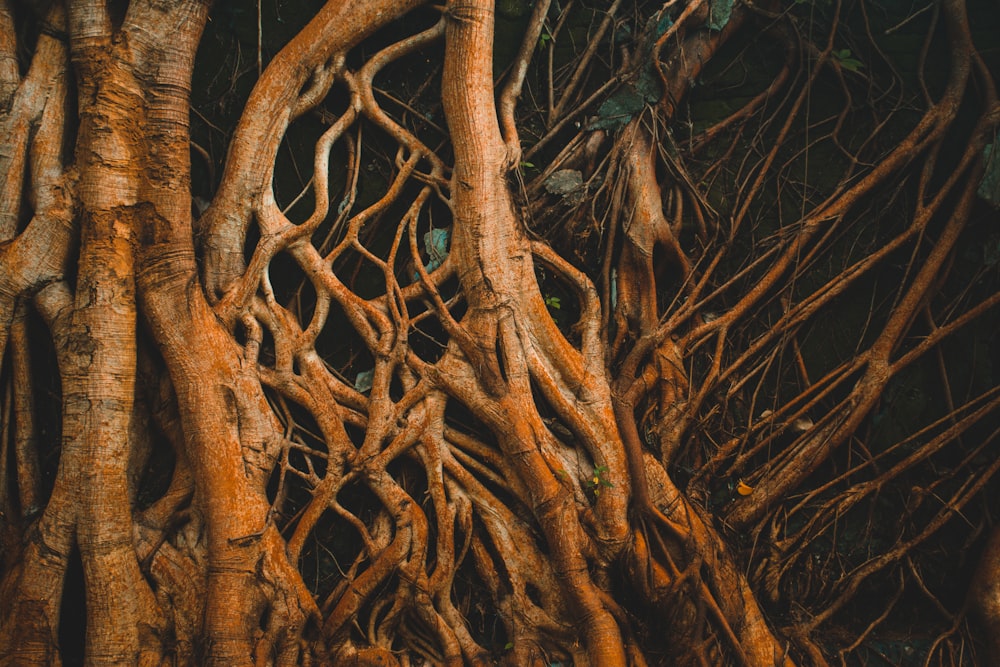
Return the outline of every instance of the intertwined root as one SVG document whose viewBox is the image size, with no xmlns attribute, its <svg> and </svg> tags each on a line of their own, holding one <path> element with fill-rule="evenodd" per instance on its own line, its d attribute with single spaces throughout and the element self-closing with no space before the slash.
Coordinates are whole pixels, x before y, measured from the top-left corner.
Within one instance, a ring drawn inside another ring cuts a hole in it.
<svg viewBox="0 0 1000 667">
<path fill-rule="evenodd" d="M 877 36 L 899 29 L 843 4 L 826 9 L 701 1 L 583 7 L 462 0 L 427 9 L 419 1 L 329 2 L 266 67 L 233 131 L 218 188 L 192 221 L 188 116 L 191 73 L 207 10 L 200 2 L 134 3 L 115 21 L 78 3 L 51 5 L 24 76 L 5 65 L 17 52 L 0 38 L 0 129 L 5 140 L 0 223 L 0 362 L 4 363 L 0 471 L 0 596 L 0 663 L 55 663 L 69 591 L 84 590 L 88 661 L 113 663 L 318 664 L 825 664 L 833 650 L 857 655 L 914 595 L 946 618 L 924 653 L 928 664 L 944 664 L 967 649 L 963 612 L 937 598 L 925 552 L 955 554 L 946 543 L 957 515 L 977 534 L 986 520 L 977 503 L 999 466 L 989 422 L 1000 407 L 1000 389 L 980 372 L 958 373 L 961 346 L 978 346 L 1000 300 L 986 255 L 976 270 L 958 268 L 977 246 L 984 149 L 1000 122 L 991 74 L 973 47 L 964 3 L 948 0 L 937 7 L 924 49 L 941 40 L 948 70 L 918 98 L 887 104 Z M 287 194 L 282 149 L 293 127 L 315 130 L 311 178 L 294 199 Z M 744 105 L 701 122 L 698 79 L 721 80 L 742 66 Z M 50 355 L 63 441 L 48 462 L 40 433 L 44 355 Z M 997 626 L 997 570 L 991 541 L 969 597 L 987 628 Z M 497 10 L 522 20 L 524 40 L 503 72 L 496 71 Z M 900 428 L 908 378 L 932 374 L 943 388 Z M 424 83 L 402 76 L 439 57 Z M 864 594 L 888 601 L 885 609 L 866 609 Z M 23 18 L 1 6 L 0 28 Z"/>
</svg>

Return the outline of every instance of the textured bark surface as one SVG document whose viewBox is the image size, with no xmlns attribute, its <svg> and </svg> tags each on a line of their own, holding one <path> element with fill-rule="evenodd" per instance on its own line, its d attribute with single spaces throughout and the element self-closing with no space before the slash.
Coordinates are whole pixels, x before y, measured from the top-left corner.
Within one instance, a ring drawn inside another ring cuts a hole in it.
<svg viewBox="0 0 1000 667">
<path fill-rule="evenodd" d="M 0 665 L 100 664 L 337 665 L 985 665 L 1000 659 L 1000 540 L 995 530 L 1000 400 L 1000 267 L 997 54 L 981 41 L 998 22 L 982 2 L 949 0 L 915 11 L 866 3 L 616 2 L 355 0 L 303 3 L 291 18 L 280 1 L 211 7 L 207 0 L 0 2 Z"/>
</svg>

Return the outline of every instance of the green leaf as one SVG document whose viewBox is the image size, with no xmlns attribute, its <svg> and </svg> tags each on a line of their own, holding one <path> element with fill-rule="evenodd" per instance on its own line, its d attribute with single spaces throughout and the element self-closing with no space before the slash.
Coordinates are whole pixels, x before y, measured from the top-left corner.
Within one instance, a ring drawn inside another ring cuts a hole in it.
<svg viewBox="0 0 1000 667">
<path fill-rule="evenodd" d="M 354 386 L 357 391 L 361 393 L 367 393 L 372 387 L 373 383 L 374 369 L 370 369 L 365 371 L 360 372 L 357 374 Z"/>
<path fill-rule="evenodd" d="M 983 157 L 984 173 L 977 190 L 978 196 L 996 208 L 1000 208 L 1000 146 L 996 143 L 990 143 L 983 147 Z"/>
<path fill-rule="evenodd" d="M 642 69 L 635 83 L 635 88 L 637 92 L 641 94 L 647 104 L 655 104 L 660 99 L 662 92 L 662 85 L 660 79 L 651 66 L 647 66 Z"/>
<path fill-rule="evenodd" d="M 449 233 L 448 229 L 434 228 L 424 235 L 424 244 L 429 260 L 425 268 L 427 272 L 431 272 L 440 266 L 448 256 L 448 247 Z"/>
<path fill-rule="evenodd" d="M 659 39 L 673 24 L 672 18 L 668 12 L 664 10 L 660 11 L 654 32 L 654 38 Z"/>
<path fill-rule="evenodd" d="M 507 642 L 504 646 L 504 650 L 511 650 L 513 647 L 513 642 Z"/>
<path fill-rule="evenodd" d="M 563 169 L 555 172 L 545 180 L 544 187 L 549 193 L 561 196 L 568 205 L 580 204 L 586 196 L 586 189 L 581 172 L 573 169 Z"/>
<path fill-rule="evenodd" d="M 529 12 L 533 3 L 528 0 L 499 0 L 496 4 L 496 12 L 506 19 L 516 19 L 525 17 Z"/>
<path fill-rule="evenodd" d="M 638 113 L 644 108 L 646 102 L 642 94 L 630 85 L 626 85 L 602 103 L 598 110 L 598 115 L 589 125 L 589 129 L 617 130 L 623 127 Z"/>
<path fill-rule="evenodd" d="M 560 297 L 551 296 L 545 296 L 545 303 L 548 307 L 559 310 L 561 307 Z"/>
<path fill-rule="evenodd" d="M 662 94 L 662 85 L 659 77 L 653 67 L 652 62 L 642 68 L 633 82 L 624 85 L 620 88 L 599 107 L 596 118 L 592 119 L 588 125 L 588 129 L 601 129 L 613 131 L 623 127 L 648 104 L 655 104 L 660 98 Z"/>
<path fill-rule="evenodd" d="M 853 72 L 856 72 L 863 67 L 863 63 L 859 59 L 853 58 L 850 49 L 841 49 L 841 50 L 833 52 L 833 55 L 843 69 Z"/>
<path fill-rule="evenodd" d="M 1000 265 L 1000 235 L 993 235 L 985 241 L 983 248 L 983 264 L 987 267 L 991 268 Z"/>
<path fill-rule="evenodd" d="M 609 295 L 610 305 L 613 310 L 617 305 L 617 271 L 613 268 L 611 272 L 610 278 Z"/>
<path fill-rule="evenodd" d="M 580 171 L 572 169 L 563 169 L 555 172 L 548 177 L 543 184 L 545 188 L 549 193 L 559 195 L 564 197 L 572 194 L 583 187 L 583 177 Z"/>
<path fill-rule="evenodd" d="M 610 488 L 614 486 L 610 481 L 604 478 L 604 476 L 608 471 L 608 466 L 595 466 L 591 476 L 587 481 L 587 487 L 591 489 L 595 496 L 599 496 L 600 494 L 601 487 Z"/>
<path fill-rule="evenodd" d="M 626 23 L 622 23 L 615 26 L 612 39 L 615 46 L 619 46 L 628 43 L 632 37 L 632 31 L 631 26 Z"/>
<path fill-rule="evenodd" d="M 734 3 L 734 0 L 710 0 L 709 7 L 709 20 L 707 25 L 709 29 L 721 31 L 729 21 L 731 17 Z"/>
</svg>

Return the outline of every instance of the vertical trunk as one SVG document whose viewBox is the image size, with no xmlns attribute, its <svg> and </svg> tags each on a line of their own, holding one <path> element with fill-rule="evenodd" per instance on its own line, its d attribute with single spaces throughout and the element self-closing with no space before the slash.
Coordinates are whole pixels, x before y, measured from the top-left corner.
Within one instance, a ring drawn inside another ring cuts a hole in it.
<svg viewBox="0 0 1000 667">
<path fill-rule="evenodd" d="M 133 212 L 140 181 L 143 96 L 121 49 L 112 48 L 107 16 L 97 7 L 83 2 L 71 7 L 69 22 L 73 38 L 72 56 L 77 71 L 81 122 L 75 158 L 80 169 L 81 237 L 75 304 L 68 335 L 70 365 L 62 370 L 63 384 L 64 443 L 61 463 L 70 477 L 78 505 L 77 538 L 83 564 L 86 592 L 87 664 L 119 664 L 139 661 L 141 629 L 155 625 L 152 592 L 140 570 L 132 541 L 132 503 L 128 493 L 129 437 L 135 386 L 136 354 L 136 316 L 133 249 L 139 222 Z"/>
<path fill-rule="evenodd" d="M 565 598 L 580 626 L 591 662 L 601 665 L 626 665 L 624 643 L 618 627 L 588 572 L 589 567 L 581 548 L 588 540 L 578 520 L 572 496 L 568 495 L 540 450 L 545 429 L 534 410 L 523 337 L 537 316 L 548 319 L 534 273 L 530 245 L 515 214 L 507 177 L 513 166 L 500 131 L 494 97 L 493 61 L 494 7 L 492 1 L 459 1 L 448 3 L 445 59 L 442 96 L 455 151 L 455 165 L 451 185 L 452 207 L 455 215 L 452 252 L 459 265 L 470 269 L 460 276 L 469 308 L 463 324 L 471 339 L 462 349 L 488 393 L 501 448 L 530 494 L 529 500 L 546 539 Z"/>
</svg>

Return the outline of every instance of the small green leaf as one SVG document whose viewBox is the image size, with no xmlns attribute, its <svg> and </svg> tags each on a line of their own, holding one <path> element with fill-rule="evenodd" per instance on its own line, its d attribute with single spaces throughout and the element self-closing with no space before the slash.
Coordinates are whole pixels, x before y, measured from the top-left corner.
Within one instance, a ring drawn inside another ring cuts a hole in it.
<svg viewBox="0 0 1000 667">
<path fill-rule="evenodd" d="M 587 480 L 587 487 L 593 492 L 595 497 L 599 497 L 602 488 L 613 488 L 614 485 L 608 480 L 603 477 L 608 471 L 608 466 L 595 466 L 593 470 L 591 478 Z"/>
<path fill-rule="evenodd" d="M 638 113 L 644 108 L 645 104 L 644 96 L 630 85 L 626 85 L 602 103 L 597 112 L 597 117 L 589 123 L 589 129 L 617 130 L 623 127 Z"/>
<path fill-rule="evenodd" d="M 361 393 L 366 393 L 372 388 L 374 372 L 374 369 L 370 369 L 365 371 L 360 372 L 357 374 L 354 386 L 357 391 Z"/>
<path fill-rule="evenodd" d="M 527 161 L 524 161 L 520 162 L 520 167 L 523 168 L 530 169 L 534 169 L 535 167 L 536 166 L 532 163 Z"/>
<path fill-rule="evenodd" d="M 613 42 L 616 47 L 627 43 L 632 37 L 632 31 L 631 26 L 626 23 L 620 23 L 622 24 L 616 25 L 613 36 Z"/>
<path fill-rule="evenodd" d="M 561 308 L 561 302 L 559 297 L 551 296 L 547 296 L 544 298 L 546 306 L 557 310 Z"/>
<path fill-rule="evenodd" d="M 666 10 L 661 10 L 658 15 L 657 23 L 655 28 L 654 37 L 657 39 L 662 36 L 673 23 L 671 16 Z"/>
<path fill-rule="evenodd" d="M 733 10 L 734 0 L 710 0 L 709 5 L 709 16 L 708 29 L 721 31 L 729 21 Z"/>
<path fill-rule="evenodd" d="M 424 269 L 429 273 L 441 266 L 447 257 L 448 253 L 449 229 L 434 228 L 424 235 L 424 244 L 429 260 Z"/>
<path fill-rule="evenodd" d="M 1000 143 L 994 142 L 984 146 L 982 153 L 984 172 L 977 190 L 978 196 L 996 208 L 1000 208 Z"/>
<path fill-rule="evenodd" d="M 853 72 L 856 72 L 863 67 L 863 63 L 859 60 L 852 57 L 852 52 L 848 49 L 842 49 L 833 52 L 833 55 L 843 69 Z"/>
<path fill-rule="evenodd" d="M 513 647 L 513 642 L 507 642 L 504 647 L 504 650 L 511 650 Z"/>
<path fill-rule="evenodd" d="M 580 171 L 572 169 L 563 169 L 555 172 L 548 177 L 543 184 L 545 188 L 549 193 L 567 197 L 579 191 L 584 185 L 582 174 Z"/>
<path fill-rule="evenodd" d="M 609 295 L 610 301 L 610 305 L 613 310 L 617 305 L 617 271 L 613 267 L 610 277 Z"/>
</svg>

